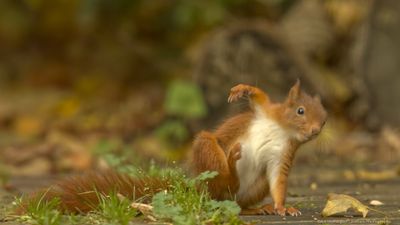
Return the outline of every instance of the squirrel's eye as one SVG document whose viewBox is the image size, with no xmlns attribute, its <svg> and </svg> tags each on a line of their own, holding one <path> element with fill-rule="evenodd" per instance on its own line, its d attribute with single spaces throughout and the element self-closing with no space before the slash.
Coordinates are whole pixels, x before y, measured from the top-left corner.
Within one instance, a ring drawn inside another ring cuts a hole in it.
<svg viewBox="0 0 400 225">
<path fill-rule="evenodd" d="M 297 114 L 299 115 L 303 115 L 305 112 L 304 108 L 303 107 L 299 107 L 297 110 Z"/>
</svg>

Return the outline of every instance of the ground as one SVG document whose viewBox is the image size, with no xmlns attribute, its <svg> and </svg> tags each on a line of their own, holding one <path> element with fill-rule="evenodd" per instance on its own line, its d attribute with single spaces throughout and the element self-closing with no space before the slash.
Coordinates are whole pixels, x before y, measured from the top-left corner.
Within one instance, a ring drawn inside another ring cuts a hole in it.
<svg viewBox="0 0 400 225">
<path fill-rule="evenodd" d="M 296 204 L 303 214 L 298 217 L 286 217 L 282 218 L 278 216 L 267 216 L 243 217 L 247 221 L 255 221 L 259 224 L 292 224 L 292 225 L 319 224 L 400 224 L 400 196 L 398 195 L 400 188 L 400 179 L 381 182 L 354 182 L 332 183 L 320 184 L 317 189 L 313 191 L 308 187 L 304 186 L 300 187 L 292 187 L 291 192 L 300 195 L 295 197 L 289 197 L 288 204 Z M 326 203 L 327 193 L 331 192 L 348 194 L 358 199 L 366 205 L 372 200 L 378 200 L 386 204 L 378 207 L 371 207 L 390 215 L 386 220 L 385 216 L 372 211 L 369 212 L 366 218 L 362 218 L 361 214 L 351 211 L 345 214 L 340 214 L 334 217 L 323 218 L 320 214 Z"/>
<path fill-rule="evenodd" d="M 295 225 L 320 224 L 400 224 L 400 198 L 399 194 L 400 186 L 400 179 L 396 178 L 391 180 L 381 181 L 354 181 L 332 182 L 318 183 L 312 188 L 305 183 L 293 181 L 289 189 L 289 193 L 288 204 L 294 205 L 302 211 L 302 215 L 298 217 L 262 216 L 244 216 L 243 220 L 259 224 L 291 224 Z M 371 200 L 379 200 L 385 204 L 382 206 L 370 206 L 373 208 L 383 212 L 388 215 L 388 217 L 373 211 L 369 211 L 367 217 L 363 218 L 360 213 L 350 211 L 345 214 L 340 214 L 334 217 L 323 218 L 320 214 L 325 205 L 327 194 L 331 192 L 351 195 L 358 199 L 363 203 L 368 205 Z M 46 185 L 54 181 L 56 177 L 28 178 L 24 177 L 12 179 L 11 184 L 20 190 L 25 193 Z M 4 207 L 9 205 L 14 197 L 4 191 L 0 191 L 0 195 L 2 204 L 0 215 L 1 225 L 15 225 L 20 223 L 12 222 L 4 222 Z"/>
</svg>

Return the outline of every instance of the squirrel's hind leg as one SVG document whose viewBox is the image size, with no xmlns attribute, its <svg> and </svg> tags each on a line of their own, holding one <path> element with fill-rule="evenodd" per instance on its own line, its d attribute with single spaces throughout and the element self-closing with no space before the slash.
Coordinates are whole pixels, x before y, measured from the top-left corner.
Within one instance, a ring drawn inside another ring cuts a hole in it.
<svg viewBox="0 0 400 225">
<path fill-rule="evenodd" d="M 248 208 L 242 209 L 240 213 L 240 215 L 271 215 L 275 214 L 275 212 L 273 204 L 266 204 L 261 207 L 252 209 Z"/>
<path fill-rule="evenodd" d="M 219 174 L 214 178 L 208 181 L 208 189 L 212 198 L 219 200 L 232 199 L 238 190 L 239 188 L 239 181 L 236 169 L 236 161 L 240 159 L 241 155 L 241 148 L 240 144 L 236 144 L 225 152 L 218 143 L 217 139 L 213 133 L 203 131 L 198 135 L 193 144 L 192 158 L 192 162 L 193 171 L 196 175 L 206 171 L 215 171 Z"/>
<path fill-rule="evenodd" d="M 282 208 L 280 209 L 275 209 L 274 205 L 272 204 L 267 204 L 257 208 L 252 209 L 246 208 L 242 209 L 240 213 L 240 215 L 274 215 L 274 214 L 282 216 L 288 215 L 293 216 L 300 216 L 301 214 L 301 212 L 297 209 L 293 207 Z"/>
</svg>

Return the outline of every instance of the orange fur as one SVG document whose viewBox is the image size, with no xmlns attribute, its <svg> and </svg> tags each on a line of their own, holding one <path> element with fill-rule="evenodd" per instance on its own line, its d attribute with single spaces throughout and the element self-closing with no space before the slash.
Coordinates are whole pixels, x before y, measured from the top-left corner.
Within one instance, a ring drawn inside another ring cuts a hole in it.
<svg viewBox="0 0 400 225">
<path fill-rule="evenodd" d="M 214 178 L 208 181 L 208 188 L 210 193 L 213 198 L 218 200 L 231 199 L 237 191 L 239 187 L 239 185 L 236 168 L 236 162 L 240 157 L 240 145 L 235 145 L 231 147 L 226 151 L 223 150 L 218 143 L 218 141 L 214 135 L 208 132 L 201 132 L 196 139 L 194 143 L 192 157 L 195 160 L 192 162 L 193 168 L 193 172 L 197 175 L 205 171 L 217 171 L 218 175 Z"/>
<path fill-rule="evenodd" d="M 260 202 L 270 193 L 274 202 L 273 206 L 274 212 L 280 215 L 284 215 L 287 213 L 291 215 L 300 215 L 299 211 L 291 207 L 287 209 L 284 207 L 285 203 L 287 187 L 287 180 L 297 148 L 303 143 L 309 140 L 319 133 L 325 122 L 327 116 L 318 97 L 311 97 L 300 90 L 300 81 L 297 81 L 295 85 L 290 89 L 287 99 L 282 103 L 275 103 L 271 102 L 267 94 L 258 88 L 247 85 L 240 84 L 232 88 L 227 102 L 233 102 L 243 97 L 248 97 L 250 101 L 251 111 L 246 113 L 240 114 L 228 120 L 224 123 L 213 133 L 207 133 L 209 140 L 203 138 L 204 132 L 194 141 L 192 164 L 197 168 L 196 173 L 208 170 L 214 170 L 222 174 L 210 182 L 209 191 L 220 199 L 227 186 L 234 184 L 240 186 L 237 176 L 227 175 L 227 167 L 234 168 L 233 164 L 228 166 L 226 157 L 230 154 L 230 150 L 233 145 L 238 143 L 240 137 L 246 136 L 256 107 L 261 108 L 265 113 L 282 127 L 288 131 L 288 135 L 295 132 L 296 137 L 288 137 L 289 142 L 281 158 L 278 178 L 273 187 L 269 183 L 264 174 L 260 174 L 253 186 L 255 192 L 246 193 L 246 197 L 237 202 L 242 208 L 242 214 L 258 214 L 262 213 L 271 214 L 271 204 L 265 205 L 261 207 L 253 209 L 249 209 L 248 207 Z M 298 116 L 295 112 L 300 106 L 308 113 L 304 116 Z"/>
<path fill-rule="evenodd" d="M 285 205 L 286 194 L 287 188 L 287 181 L 290 170 L 292 166 L 293 161 L 295 154 L 296 149 L 297 150 L 298 146 L 298 142 L 293 142 L 291 143 L 290 143 L 288 148 L 282 156 L 282 162 L 281 164 L 279 176 L 277 182 L 275 186 L 271 191 L 271 196 L 274 202 L 274 207 L 277 209 L 282 211 Z"/>
</svg>

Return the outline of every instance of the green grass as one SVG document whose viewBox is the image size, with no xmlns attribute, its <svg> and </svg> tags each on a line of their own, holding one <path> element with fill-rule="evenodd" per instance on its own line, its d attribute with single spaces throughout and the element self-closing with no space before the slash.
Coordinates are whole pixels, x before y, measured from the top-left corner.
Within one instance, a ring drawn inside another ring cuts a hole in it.
<svg viewBox="0 0 400 225">
<path fill-rule="evenodd" d="M 193 179 L 188 179 L 182 174 L 175 174 L 172 180 L 171 190 L 157 193 L 153 198 L 152 203 L 156 218 L 175 224 L 194 224 L 242 224 L 242 222 L 239 218 L 240 207 L 235 202 L 229 201 L 223 201 L 221 202 L 212 200 L 204 187 L 205 181 L 217 175 L 217 172 L 206 172 Z"/>
<path fill-rule="evenodd" d="M 122 197 L 115 193 L 111 193 L 106 196 L 100 194 L 98 195 L 100 204 L 98 205 L 97 209 L 84 216 L 71 214 L 63 215 L 58 209 L 60 201 L 57 197 L 50 200 L 44 201 L 46 193 L 45 193 L 33 199 L 28 200 L 25 204 L 22 198 L 16 198 L 15 203 L 19 207 L 23 206 L 26 210 L 25 214 L 18 217 L 18 221 L 30 224 L 45 225 L 76 224 L 76 225 L 87 224 L 103 224 L 128 225 L 129 223 L 137 214 L 136 210 L 130 207 L 131 201 Z"/>
<path fill-rule="evenodd" d="M 152 199 L 153 213 L 154 218 L 159 222 L 170 222 L 178 225 L 183 224 L 187 225 L 208 224 L 222 225 L 223 224 L 243 224 L 238 215 L 240 211 L 240 207 L 234 201 L 218 201 L 212 200 L 206 189 L 206 181 L 216 176 L 217 172 L 206 172 L 195 178 L 188 178 L 181 168 L 161 168 L 151 163 L 147 169 L 143 170 L 130 165 L 126 165 L 115 157 L 110 157 L 114 162 L 115 169 L 136 176 L 146 176 L 157 177 L 163 180 L 168 180 L 170 184 L 169 189 L 155 194 Z M 121 196 L 117 192 L 106 195 L 98 194 L 100 205 L 94 210 L 86 215 L 64 215 L 57 209 L 60 202 L 59 199 L 53 199 L 49 201 L 44 201 L 44 195 L 30 201 L 27 207 L 27 213 L 19 218 L 23 222 L 31 224 L 47 225 L 70 224 L 114 224 L 127 225 L 139 214 L 136 210 L 130 207 L 132 201 Z M 21 203 L 20 198 L 16 202 Z"/>
<path fill-rule="evenodd" d="M 47 192 L 42 195 L 36 198 L 29 201 L 25 207 L 26 209 L 26 214 L 20 217 L 19 219 L 24 222 L 32 224 L 45 225 L 57 225 L 62 224 L 61 222 L 62 218 L 62 214 L 57 210 L 57 208 L 60 202 L 59 198 L 54 198 L 49 201 L 45 201 L 44 198 Z M 18 198 L 16 201 L 17 205 L 22 206 L 22 198 Z"/>
<path fill-rule="evenodd" d="M 122 196 L 118 196 L 114 191 L 107 196 L 99 195 L 100 203 L 96 212 L 98 214 L 106 221 L 109 223 L 114 224 L 127 225 L 137 214 L 136 210 L 130 207 L 131 201 L 127 199 Z"/>
</svg>

